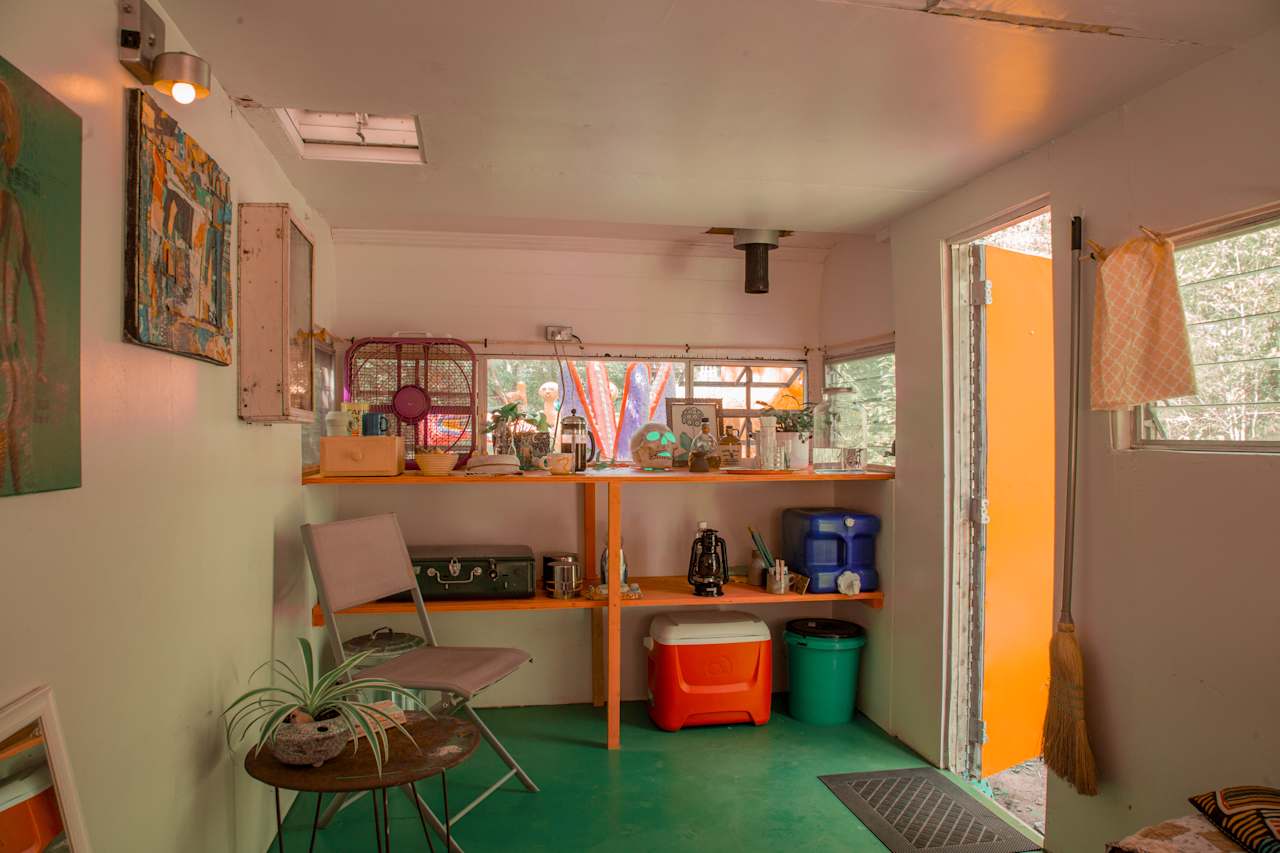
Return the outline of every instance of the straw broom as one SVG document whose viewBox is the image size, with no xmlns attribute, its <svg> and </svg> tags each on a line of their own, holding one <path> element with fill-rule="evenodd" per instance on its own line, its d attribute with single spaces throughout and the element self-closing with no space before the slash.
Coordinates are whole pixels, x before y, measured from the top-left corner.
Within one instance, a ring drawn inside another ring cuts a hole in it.
<svg viewBox="0 0 1280 853">
<path fill-rule="evenodd" d="M 1064 561 L 1062 579 L 1062 607 L 1056 632 L 1050 643 L 1050 681 L 1047 712 L 1044 722 L 1042 748 L 1046 765 L 1083 795 L 1092 796 L 1098 794 L 1096 768 L 1085 721 L 1083 659 L 1071 613 L 1078 451 L 1078 413 L 1080 398 L 1080 358 L 1081 310 L 1080 257 L 1082 245 L 1082 223 L 1079 216 L 1072 219 L 1072 258 L 1070 396 L 1068 443 L 1068 471 L 1065 522 Z"/>
</svg>

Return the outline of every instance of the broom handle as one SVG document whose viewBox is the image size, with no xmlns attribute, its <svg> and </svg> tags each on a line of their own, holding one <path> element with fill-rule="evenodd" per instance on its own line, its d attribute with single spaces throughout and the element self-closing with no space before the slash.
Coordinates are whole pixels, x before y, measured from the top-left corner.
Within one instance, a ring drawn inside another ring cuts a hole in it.
<svg viewBox="0 0 1280 853">
<path fill-rule="evenodd" d="M 1068 430 L 1067 482 L 1064 533 L 1064 547 L 1060 623 L 1072 624 L 1071 612 L 1074 558 L 1076 501 L 1078 465 L 1078 436 L 1079 428 L 1081 321 L 1082 303 L 1080 267 L 1082 248 L 1082 218 L 1076 215 L 1071 222 L 1071 279 L 1070 380 Z"/>
</svg>

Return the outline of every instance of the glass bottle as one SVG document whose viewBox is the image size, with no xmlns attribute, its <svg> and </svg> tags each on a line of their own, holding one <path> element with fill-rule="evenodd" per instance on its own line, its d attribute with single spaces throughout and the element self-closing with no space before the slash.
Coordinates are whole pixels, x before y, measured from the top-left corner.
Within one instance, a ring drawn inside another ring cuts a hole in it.
<svg viewBox="0 0 1280 853">
<path fill-rule="evenodd" d="M 725 426 L 724 434 L 719 441 L 720 468 L 734 467 L 740 464 L 742 443 L 733 426 Z"/>
<path fill-rule="evenodd" d="M 691 472 L 705 472 L 719 467 L 718 446 L 710 433 L 709 418 L 701 418 L 701 432 L 693 438 L 690 446 L 689 457 L 689 466 Z"/>
</svg>

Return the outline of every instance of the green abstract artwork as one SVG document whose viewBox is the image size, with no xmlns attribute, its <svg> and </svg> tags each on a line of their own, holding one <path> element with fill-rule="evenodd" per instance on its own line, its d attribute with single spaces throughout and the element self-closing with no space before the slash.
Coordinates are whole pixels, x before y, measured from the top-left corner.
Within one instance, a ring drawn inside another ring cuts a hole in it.
<svg viewBox="0 0 1280 853">
<path fill-rule="evenodd" d="M 0 496 L 80 487 L 81 481 L 80 432 L 80 278 L 81 118 L 0 56 Z"/>
</svg>

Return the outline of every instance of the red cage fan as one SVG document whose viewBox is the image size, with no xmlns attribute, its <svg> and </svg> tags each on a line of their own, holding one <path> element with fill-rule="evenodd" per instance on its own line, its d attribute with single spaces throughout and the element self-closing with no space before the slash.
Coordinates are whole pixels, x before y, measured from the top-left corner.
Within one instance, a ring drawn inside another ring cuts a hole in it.
<svg viewBox="0 0 1280 853">
<path fill-rule="evenodd" d="M 403 436 L 410 467 L 417 467 L 412 461 L 416 452 L 435 449 L 459 453 L 464 463 L 473 450 L 475 442 L 475 392 L 476 358 L 472 349 L 463 341 L 454 339 L 393 337 L 357 339 L 346 353 L 345 400 L 369 405 L 369 411 L 388 415 L 389 434 Z"/>
</svg>

